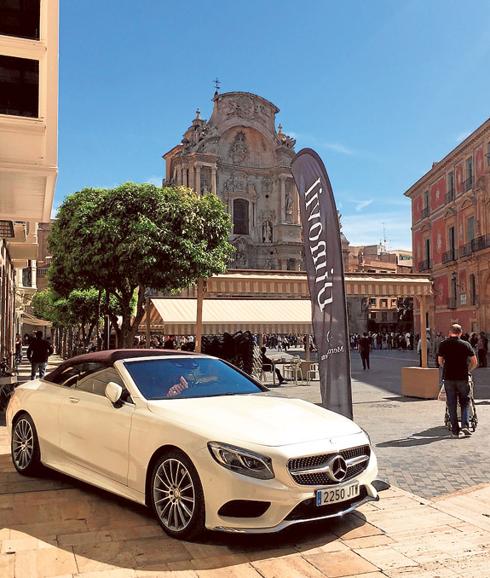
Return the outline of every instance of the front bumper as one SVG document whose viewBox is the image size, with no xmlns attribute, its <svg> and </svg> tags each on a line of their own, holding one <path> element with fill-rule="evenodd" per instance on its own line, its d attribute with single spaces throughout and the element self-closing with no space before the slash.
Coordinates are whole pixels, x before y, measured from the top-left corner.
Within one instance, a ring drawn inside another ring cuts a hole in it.
<svg viewBox="0 0 490 578">
<path fill-rule="evenodd" d="M 212 460 L 201 460 L 200 473 L 205 499 L 206 527 L 211 530 L 241 533 L 274 533 L 295 524 L 326 519 L 345 515 L 369 501 L 375 501 L 379 499 L 377 491 L 373 485 L 378 473 L 376 455 L 372 453 L 367 467 L 363 472 L 345 483 L 358 482 L 362 493 L 353 500 L 324 507 L 315 507 L 314 502 L 316 490 L 325 488 L 325 486 L 304 486 L 296 484 L 285 467 L 281 472 L 275 469 L 276 477 L 271 480 L 260 480 L 237 474 L 222 467 Z M 255 517 L 235 517 L 219 515 L 219 512 L 223 505 L 229 502 L 245 500 L 271 503 L 263 515 Z M 205 462 L 205 470 L 201 469 Z"/>
</svg>

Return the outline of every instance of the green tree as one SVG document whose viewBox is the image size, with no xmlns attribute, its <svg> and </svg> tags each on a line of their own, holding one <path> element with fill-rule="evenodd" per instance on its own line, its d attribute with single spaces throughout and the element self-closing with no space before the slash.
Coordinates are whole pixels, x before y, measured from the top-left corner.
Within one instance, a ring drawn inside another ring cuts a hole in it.
<svg viewBox="0 0 490 578">
<path fill-rule="evenodd" d="M 109 311 L 102 301 L 100 291 L 94 288 L 84 289 L 75 289 L 70 292 L 67 297 L 62 297 L 50 287 L 36 293 L 33 297 L 31 305 L 36 316 L 52 322 L 55 327 L 62 328 L 73 328 L 78 336 L 82 338 L 84 345 L 88 345 L 93 335 L 94 330 L 106 313 L 115 317 L 120 314 L 119 304 L 116 298 L 112 296 L 109 303 Z"/>
<path fill-rule="evenodd" d="M 74 289 L 95 288 L 104 292 L 105 297 L 114 295 L 118 304 L 122 321 L 119 328 L 115 314 L 111 313 L 111 319 L 117 332 L 120 346 L 130 346 L 144 314 L 146 288 L 152 288 L 166 293 L 186 288 L 201 278 L 224 272 L 234 249 L 227 240 L 232 226 L 223 203 L 213 194 L 200 196 L 185 187 L 171 187 L 159 188 L 150 184 L 127 183 L 112 189 L 84 189 L 69 196 L 61 206 L 50 236 L 50 249 L 53 256 L 50 272 L 50 280 L 55 291 L 66 297 Z M 132 299 L 136 294 L 136 305 L 132 307 Z"/>
</svg>

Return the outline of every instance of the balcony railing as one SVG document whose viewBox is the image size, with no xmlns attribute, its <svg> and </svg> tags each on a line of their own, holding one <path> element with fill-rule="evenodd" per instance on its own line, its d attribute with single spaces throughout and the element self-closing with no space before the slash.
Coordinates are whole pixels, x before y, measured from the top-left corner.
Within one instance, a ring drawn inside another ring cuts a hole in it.
<svg viewBox="0 0 490 578">
<path fill-rule="evenodd" d="M 450 202 L 454 201 L 455 197 L 455 191 L 453 188 L 446 193 L 445 200 L 446 204 L 450 203 Z"/>
<path fill-rule="evenodd" d="M 457 298 L 455 297 L 450 297 L 448 301 L 448 308 L 451 309 L 456 309 L 457 305 Z"/>
<path fill-rule="evenodd" d="M 473 183 L 473 177 L 471 176 L 465 180 L 464 183 L 464 188 L 465 192 L 466 192 L 472 189 Z"/>
<path fill-rule="evenodd" d="M 425 271 L 430 269 L 431 267 L 431 263 L 430 259 L 425 259 L 427 260 L 420 261 L 418 264 L 418 270 L 421 271 Z"/>
<path fill-rule="evenodd" d="M 426 218 L 428 217 L 430 212 L 429 207 L 424 207 L 421 212 L 421 219 Z"/>
<path fill-rule="evenodd" d="M 482 250 L 483 250 L 490 247 L 490 235 L 482 235 L 472 240 L 471 243 L 472 251 L 475 252 Z"/>
<path fill-rule="evenodd" d="M 43 267 L 41 268 L 37 268 L 36 271 L 37 277 L 45 277 L 47 274 L 49 268 L 47 267 Z"/>
<path fill-rule="evenodd" d="M 462 258 L 471 255 L 472 251 L 472 240 L 464 245 L 459 247 L 459 251 L 458 252 L 460 257 Z"/>
<path fill-rule="evenodd" d="M 442 258 L 442 263 L 445 264 L 456 260 L 457 258 L 457 252 L 456 248 L 453 248 L 448 251 L 443 253 Z"/>
</svg>

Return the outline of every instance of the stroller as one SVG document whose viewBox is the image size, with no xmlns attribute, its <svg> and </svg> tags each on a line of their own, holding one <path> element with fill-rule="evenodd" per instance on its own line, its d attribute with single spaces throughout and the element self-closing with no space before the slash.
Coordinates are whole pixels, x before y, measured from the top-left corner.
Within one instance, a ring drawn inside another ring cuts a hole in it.
<svg viewBox="0 0 490 578">
<path fill-rule="evenodd" d="M 470 386 L 469 399 L 468 411 L 469 425 L 473 433 L 476 429 L 478 422 L 476 407 L 474 399 L 474 385 L 473 380 L 470 374 L 468 380 Z M 448 407 L 446 402 L 444 421 L 445 426 L 451 431 L 451 426 Z M 458 419 L 461 423 L 461 409 L 459 403 L 457 405 L 457 411 Z"/>
</svg>

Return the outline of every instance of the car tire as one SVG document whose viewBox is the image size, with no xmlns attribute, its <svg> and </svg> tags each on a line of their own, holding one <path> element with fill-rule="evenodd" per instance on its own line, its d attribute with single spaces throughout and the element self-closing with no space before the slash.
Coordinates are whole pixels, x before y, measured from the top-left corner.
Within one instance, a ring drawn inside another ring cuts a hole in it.
<svg viewBox="0 0 490 578">
<path fill-rule="evenodd" d="M 41 467 L 41 460 L 39 443 L 36 429 L 33 420 L 26 412 L 16 418 L 12 428 L 11 443 L 11 451 L 12 461 L 17 472 L 26 476 L 34 476 L 40 473 Z"/>
<path fill-rule="evenodd" d="M 175 538 L 190 540 L 195 539 L 205 531 L 205 513 L 204 494 L 197 470 L 186 454 L 178 450 L 170 450 L 158 458 L 153 467 L 151 478 L 151 484 L 149 489 L 151 506 L 159 523 L 167 534 Z"/>
</svg>

